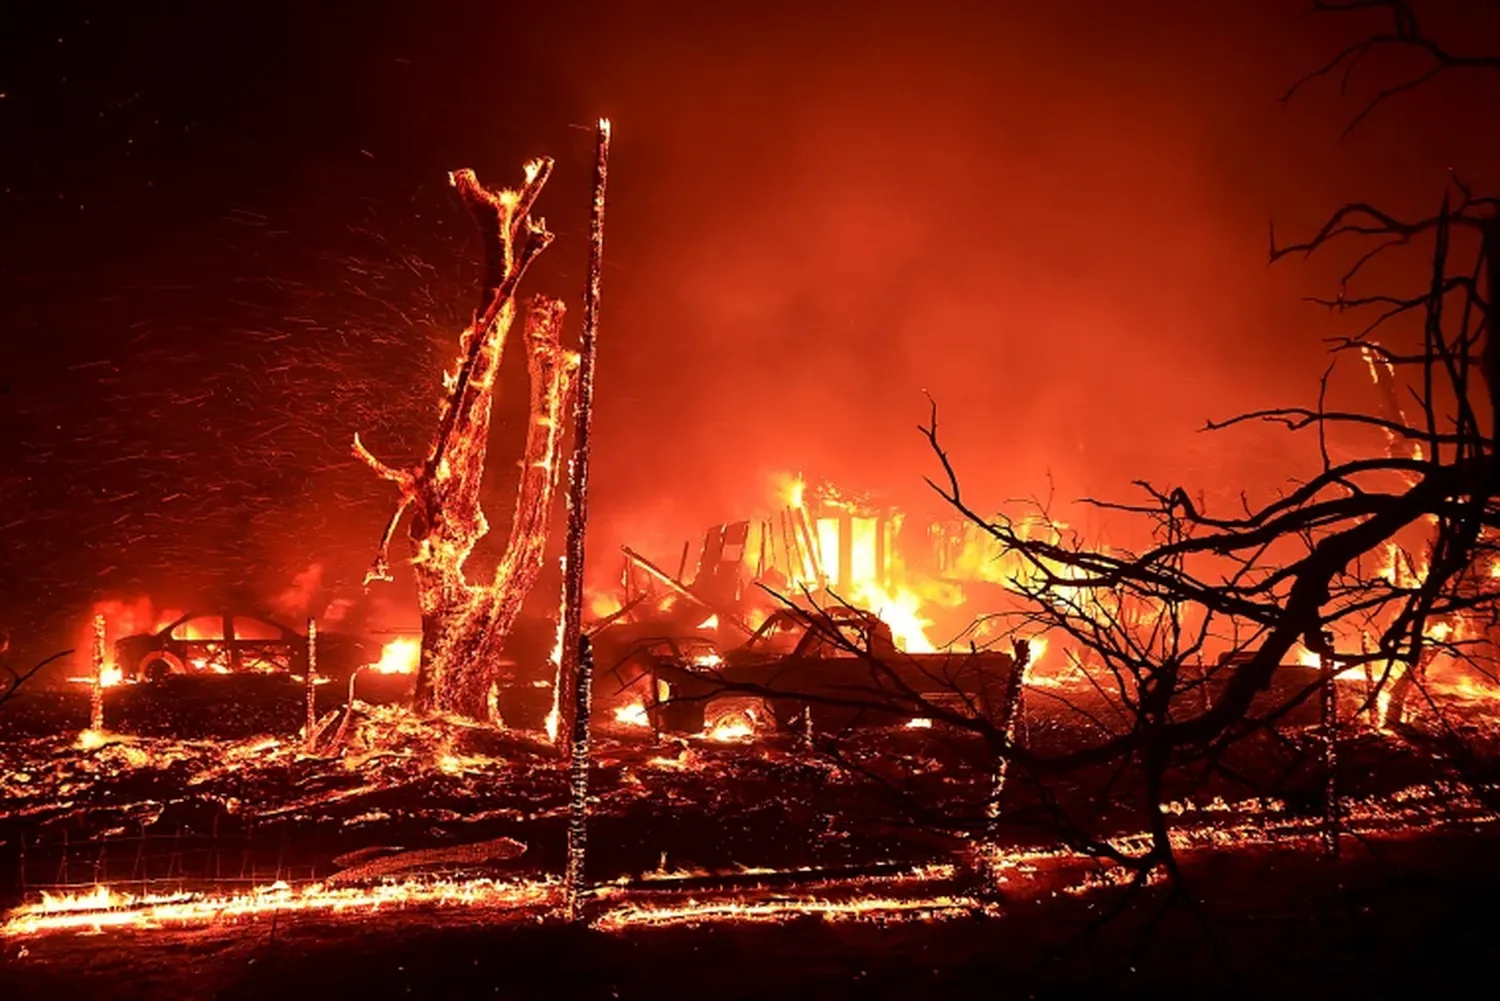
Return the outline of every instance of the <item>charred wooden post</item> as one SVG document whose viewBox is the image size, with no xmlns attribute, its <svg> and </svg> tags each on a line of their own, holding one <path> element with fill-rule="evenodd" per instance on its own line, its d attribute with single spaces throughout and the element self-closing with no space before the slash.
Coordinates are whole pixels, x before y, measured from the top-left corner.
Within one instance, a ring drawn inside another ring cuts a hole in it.
<svg viewBox="0 0 1500 1001">
<path fill-rule="evenodd" d="M 565 877 L 565 900 L 568 921 L 577 923 L 582 920 L 584 899 L 587 892 L 585 876 L 587 832 L 590 743 L 590 717 L 593 658 L 591 645 L 587 637 L 580 637 L 578 660 L 578 674 L 574 688 L 575 699 L 571 751 L 571 792 Z"/>
<path fill-rule="evenodd" d="M 1322 837 L 1326 854 L 1333 858 L 1338 858 L 1341 819 L 1337 780 L 1337 754 L 1336 731 L 1337 718 L 1336 689 L 1336 663 L 1328 655 L 1320 655 L 1320 669 L 1322 673 L 1320 728 L 1323 748 L 1324 792 L 1325 815 Z"/>
<path fill-rule="evenodd" d="M 571 689 L 577 687 L 581 668 L 584 558 L 594 377 L 596 363 L 609 146 L 611 131 L 609 119 L 598 120 L 591 222 L 589 266 L 574 404 L 573 448 L 567 497 L 568 519 L 563 587 L 562 636 L 559 705 L 570 706 Z M 560 720 L 559 736 L 563 745 L 574 745 L 575 720 L 581 720 L 586 726 L 587 712 Z M 583 735 L 586 750 L 587 733 Z"/>
<path fill-rule="evenodd" d="M 96 614 L 93 619 L 92 676 L 90 723 L 89 729 L 96 732 L 102 732 L 104 725 L 104 688 L 106 626 L 104 614 Z"/>
<path fill-rule="evenodd" d="M 317 658 L 317 629 L 315 620 L 309 616 L 307 623 L 307 661 L 304 680 L 305 698 L 305 751 L 310 754 L 315 751 L 316 729 L 315 681 Z"/>
<path fill-rule="evenodd" d="M 1020 708 L 1024 689 L 1025 674 L 1030 662 L 1030 646 L 1027 640 L 1017 640 L 1013 646 L 1014 660 L 1011 672 L 1007 676 L 1002 695 L 998 724 L 1003 738 L 1003 745 L 993 767 L 992 793 L 987 805 L 987 816 L 991 823 L 991 834 L 1000 812 L 1000 801 L 1007 779 L 1010 748 L 1014 747 L 1021 716 Z"/>
</svg>

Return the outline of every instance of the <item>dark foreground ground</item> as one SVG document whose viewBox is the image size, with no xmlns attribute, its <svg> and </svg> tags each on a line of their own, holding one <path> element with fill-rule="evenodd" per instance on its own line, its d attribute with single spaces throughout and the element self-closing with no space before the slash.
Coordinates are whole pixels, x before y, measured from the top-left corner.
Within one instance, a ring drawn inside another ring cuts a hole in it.
<svg viewBox="0 0 1500 1001">
<path fill-rule="evenodd" d="M 475 914 L 410 910 L 311 920 L 266 921 L 198 930 L 46 936 L 2 943 L 0 998 L 284 998 L 531 997 L 548 998 L 953 997 L 1206 997 L 1425 998 L 1489 996 L 1500 950 L 1500 831 L 1472 829 L 1348 845 L 1340 864 L 1325 863 L 1307 845 L 1193 856 L 1187 870 L 1202 911 L 1178 903 L 1164 910 L 1158 889 L 1091 935 L 1086 930 L 1120 893 L 1011 902 L 999 916 L 888 925 L 803 919 L 772 925 L 722 923 L 701 927 L 635 928 L 623 931 L 576 930 L 550 923 L 486 923 Z"/>
<path fill-rule="evenodd" d="M 949 816 L 973 812 L 991 785 L 988 764 L 968 744 L 933 729 L 871 732 L 840 746 L 838 760 L 810 752 L 785 734 L 726 744 L 705 737 L 654 742 L 648 734 L 602 727 L 593 757 L 590 880 L 635 879 L 592 903 L 587 929 L 561 926 L 554 907 L 389 906 L 377 911 L 266 914 L 197 926 L 0 936 L 0 998 L 263 998 L 504 997 L 585 998 L 894 997 L 1439 997 L 1489 993 L 1500 943 L 1500 834 L 1489 792 L 1500 777 L 1496 716 L 1490 701 L 1451 705 L 1468 760 L 1461 778 L 1432 724 L 1379 733 L 1353 718 L 1341 728 L 1338 780 L 1350 829 L 1337 863 L 1322 857 L 1316 835 L 1322 816 L 1321 743 L 1305 725 L 1236 748 L 1231 770 L 1174 777 L 1169 822 L 1181 836 L 1188 884 L 1201 905 L 1164 901 L 1164 887 L 1144 889 L 1111 920 L 1121 889 L 1086 889 L 1079 859 L 1050 856 L 1057 834 L 1024 818 L 1036 811 L 1026 782 L 1008 785 L 1000 839 L 1009 857 L 1029 859 L 1004 886 L 1007 896 L 938 920 L 846 919 L 784 913 L 775 922 L 720 915 L 694 924 L 610 919 L 633 907 L 896 893 L 867 881 L 742 889 L 726 873 L 953 864 L 951 884 L 902 888 L 912 896 L 976 894 L 964 844 L 896 819 L 889 783 Z M 300 691 L 197 700 L 182 692 L 167 706 L 111 704 L 112 733 L 95 742 L 78 737 L 79 700 L 36 696 L 0 722 L 0 907 L 52 892 L 84 892 L 96 882 L 138 892 L 238 892 L 283 878 L 297 885 L 326 879 L 359 852 L 412 852 L 510 837 L 525 850 L 482 871 L 497 878 L 548 881 L 563 869 L 568 770 L 535 734 L 443 724 L 372 706 L 360 711 L 340 754 L 305 754 L 296 737 Z M 1128 836 L 1144 829 L 1133 799 L 1086 774 L 1050 788 L 1056 803 L 1100 835 Z M 1038 698 L 1025 738 L 1035 746 L 1074 738 L 1076 722 Z M 666 892 L 655 872 L 687 880 Z"/>
</svg>

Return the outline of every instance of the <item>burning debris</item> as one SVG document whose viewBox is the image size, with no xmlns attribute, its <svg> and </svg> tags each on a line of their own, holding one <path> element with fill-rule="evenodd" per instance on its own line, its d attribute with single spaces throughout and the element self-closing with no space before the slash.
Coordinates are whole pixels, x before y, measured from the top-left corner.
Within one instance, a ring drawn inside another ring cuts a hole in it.
<svg viewBox="0 0 1500 1001">
<path fill-rule="evenodd" d="M 409 467 L 381 462 L 355 437 L 354 454 L 398 492 L 365 584 L 392 579 L 390 545 L 405 521 L 422 631 L 376 643 L 327 628 L 322 564 L 313 563 L 271 604 L 305 631 L 235 609 L 150 615 L 115 634 L 102 612 L 91 623 L 86 724 L 57 699 L 59 725 L 0 745 L 0 844 L 17 844 L 21 889 L 42 894 L 11 909 L 0 935 L 203 926 L 284 914 L 368 914 L 379 909 L 466 906 L 494 920 L 556 916 L 603 931 L 710 922 L 1006 920 L 1025 897 L 1133 893 L 1164 884 L 1178 900 L 1182 858 L 1202 851 L 1314 843 L 1336 862 L 1349 837 L 1413 836 L 1443 823 L 1485 829 L 1500 819 L 1486 772 L 1500 755 L 1492 689 L 1476 682 L 1445 691 L 1437 678 L 1488 643 L 1495 593 L 1493 430 L 1482 430 L 1480 392 L 1495 394 L 1494 361 L 1473 351 L 1491 307 L 1476 301 L 1457 335 L 1444 326 L 1450 227 L 1469 226 L 1480 236 L 1480 256 L 1455 273 L 1493 276 L 1500 226 L 1472 200 L 1392 237 L 1434 234 L 1433 287 L 1403 308 L 1426 310 L 1423 416 L 1403 412 L 1396 359 L 1359 344 L 1386 410 L 1354 421 L 1386 433 L 1386 457 L 1335 462 L 1321 438 L 1323 468 L 1291 492 L 1225 517 L 1177 488 L 1116 510 L 1143 523 L 1139 552 L 1087 540 L 1045 511 L 987 516 L 969 505 L 932 419 L 924 431 L 943 472 L 936 489 L 961 520 L 924 523 L 883 500 L 788 476 L 763 503 L 705 531 L 696 562 L 625 548 L 619 592 L 585 592 L 585 537 L 610 125 L 599 121 L 587 293 L 578 354 L 563 347 L 563 303 L 538 296 L 524 310 L 529 413 L 511 531 L 493 576 L 478 580 L 468 562 L 490 527 L 480 503 L 497 381 L 524 276 L 553 236 L 532 212 L 554 166 L 549 158 L 528 162 L 519 188 L 493 191 L 468 170 L 450 176 L 485 245 L 479 306 L 460 338 L 425 457 Z M 551 657 L 504 663 L 545 558 L 568 428 L 572 427 L 562 585 Z M 203 681 L 222 682 L 257 733 L 168 733 L 182 717 L 205 717 Z M 508 719 L 501 697 L 545 688 L 552 710 L 540 729 Z M 413 685 L 412 705 L 361 698 L 358 680 Z M 1340 418 L 1320 408 L 1259 415 L 1324 432 Z M 238 838 L 239 876 L 224 876 L 224 845 Z M 175 828 L 164 867 L 147 849 Z M 268 866 L 265 828 L 279 841 Z"/>
</svg>

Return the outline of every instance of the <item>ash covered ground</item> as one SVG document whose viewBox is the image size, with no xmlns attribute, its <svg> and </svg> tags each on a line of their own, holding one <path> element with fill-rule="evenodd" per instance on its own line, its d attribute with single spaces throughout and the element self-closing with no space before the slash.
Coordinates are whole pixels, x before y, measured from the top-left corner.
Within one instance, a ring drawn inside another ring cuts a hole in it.
<svg viewBox="0 0 1500 1001">
<path fill-rule="evenodd" d="M 737 971 L 716 993 L 745 997 L 795 984 L 825 984 L 824 993 L 894 995 L 926 987 L 957 990 L 994 976 L 1032 991 L 1082 975 L 1077 961 L 1032 967 L 1082 935 L 1095 971 L 1150 964 L 1122 928 L 1148 935 L 1153 948 L 1185 948 L 1195 929 L 1137 902 L 1096 938 L 1089 925 L 1121 891 L 1107 866 L 1066 850 L 1031 784 L 1010 782 L 997 832 L 1001 895 L 977 893 L 977 843 L 923 822 L 915 807 L 958 819 L 976 814 L 992 779 L 982 749 L 941 728 L 873 728 L 818 750 L 794 735 L 664 737 L 605 718 L 594 746 L 588 876 L 597 886 L 590 932 L 554 927 L 569 805 L 567 765 L 542 734 L 413 715 L 398 704 L 357 703 L 339 755 L 307 755 L 301 742 L 302 688 L 283 680 L 245 677 L 171 692 L 132 685 L 108 691 L 109 733 L 85 736 L 89 699 L 80 691 L 26 693 L 0 715 L 0 834 L 6 905 L 101 884 L 123 893 L 240 896 L 280 882 L 303 887 L 385 858 L 381 879 L 489 879 L 528 890 L 466 906 L 395 901 L 376 910 L 263 911 L 201 922 L 7 935 L 3 968 L 19 997 L 65 989 L 84 996 L 236 997 L 354 987 L 373 996 L 540 990 L 547 977 L 515 965 L 577 957 L 562 978 L 567 996 L 683 996 L 697 979 Z M 1398 906 L 1441 924 L 1441 887 L 1455 875 L 1436 859 L 1482 858 L 1500 835 L 1476 776 L 1500 763 L 1500 733 L 1486 700 L 1453 692 L 1395 733 L 1352 720 L 1340 728 L 1338 781 L 1349 832 L 1340 863 L 1322 860 L 1317 835 L 1324 816 L 1317 727 L 1296 722 L 1236 747 L 1217 770 L 1181 768 L 1167 810 L 1186 869 L 1235 944 L 1225 962 L 1263 968 L 1262 949 L 1286 950 L 1317 913 L 1353 928 L 1378 909 Z M 1085 773 L 1052 788 L 1052 800 L 1084 829 L 1127 845 L 1146 827 L 1128 788 L 1110 786 L 1110 775 Z M 1028 692 L 1026 740 L 1056 750 L 1086 739 L 1079 698 Z M 1187 967 L 1153 967 L 1150 983 L 1205 984 L 1218 967 L 1200 940 Z M 1338 931 L 1369 951 L 1388 933 Z M 1296 873 L 1253 891 L 1257 871 Z M 1460 763 L 1443 757 L 1457 735 L 1470 756 Z M 1343 963 L 1339 950 L 1323 951 L 1319 962 Z M 1295 906 L 1293 887 L 1317 907 Z"/>
<path fill-rule="evenodd" d="M 315 878 L 336 872 L 335 858 L 373 847 L 417 849 L 510 837 L 527 847 L 507 868 L 542 873 L 561 871 L 569 796 L 567 765 L 543 734 L 413 714 L 399 704 L 358 703 L 339 754 L 307 754 L 298 733 L 303 711 L 301 686 L 274 678 L 243 677 L 163 692 L 144 685 L 110 690 L 106 714 L 117 723 L 103 734 L 87 734 L 88 696 L 75 692 L 35 692 L 15 701 L 0 719 L 0 822 L 7 896 L 59 882 L 288 877 Z M 590 876 L 601 881 L 661 870 L 682 872 L 950 861 L 965 841 L 940 836 L 914 812 L 956 818 L 978 816 L 991 781 L 989 762 L 976 740 L 943 729 L 871 728 L 810 748 L 795 734 L 655 736 L 647 729 L 605 720 L 595 743 L 591 767 Z M 1394 828 L 1485 814 L 1482 798 L 1467 788 L 1474 775 L 1443 755 L 1455 738 L 1482 763 L 1500 759 L 1500 731 L 1485 700 L 1450 694 L 1441 720 L 1419 711 L 1398 732 L 1381 732 L 1359 720 L 1339 728 L 1338 787 L 1351 820 Z M 1217 769 L 1185 767 L 1174 773 L 1167 810 L 1183 826 L 1314 829 L 1323 817 L 1322 739 L 1313 725 L 1289 725 L 1236 746 Z M 1134 834 L 1146 828 L 1128 785 L 1105 788 L 1111 776 L 1101 771 L 1050 785 L 1059 805 L 1086 832 L 1102 836 Z M 1065 749 L 1089 738 L 1080 723 L 1083 693 L 1054 697 L 1028 695 L 1025 739 L 1035 748 Z M 1008 785 L 999 831 L 1003 843 L 1031 849 L 1055 845 L 1058 831 L 1041 814 L 1036 790 L 1023 776 Z M 173 873 L 150 869 L 176 843 Z M 167 842 L 143 853 L 135 848 L 142 835 Z"/>
</svg>

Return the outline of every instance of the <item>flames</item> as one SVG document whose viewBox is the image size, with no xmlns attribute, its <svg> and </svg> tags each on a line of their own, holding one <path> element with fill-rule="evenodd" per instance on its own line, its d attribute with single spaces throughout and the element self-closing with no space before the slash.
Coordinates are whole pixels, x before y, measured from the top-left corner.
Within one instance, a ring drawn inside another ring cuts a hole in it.
<svg viewBox="0 0 1500 1001">
<path fill-rule="evenodd" d="M 786 591 L 791 598 L 805 596 L 822 605 L 846 604 L 875 614 L 888 625 L 897 648 L 913 654 L 940 652 L 952 642 L 938 639 L 940 627 L 971 640 L 993 640 L 993 624 L 972 621 L 969 592 L 977 585 L 1008 585 L 1034 578 L 1037 570 L 1024 564 L 1018 556 L 1002 552 L 993 537 L 973 524 L 929 524 L 925 533 L 913 532 L 903 511 L 868 498 L 852 496 L 827 483 L 812 485 L 800 474 L 773 477 L 773 509 L 751 520 L 744 556 L 750 576 L 762 579 L 772 569 L 787 581 Z M 1017 531 L 1024 538 L 1044 534 L 1059 542 L 1066 525 L 1034 519 L 1019 521 Z M 1069 600 L 1067 589 L 1060 589 L 1059 598 Z M 1041 653 L 1034 638 L 1034 661 Z"/>
<path fill-rule="evenodd" d="M 647 708 L 643 702 L 633 701 L 618 706 L 614 709 L 613 716 L 616 723 L 624 726 L 649 728 L 651 724 Z"/>
<path fill-rule="evenodd" d="M 722 699 L 710 705 L 704 729 L 697 737 L 723 743 L 734 743 L 752 740 L 769 724 L 764 712 L 760 707 L 742 703 L 748 700 Z M 635 699 L 613 707 L 612 717 L 615 723 L 623 728 L 648 729 L 652 727 L 649 710 L 643 701 Z"/>
<path fill-rule="evenodd" d="M 706 724 L 703 736 L 709 740 L 724 743 L 737 743 L 755 739 L 761 730 L 769 728 L 771 721 L 763 705 L 754 699 L 722 698 L 709 704 L 706 714 Z"/>
<path fill-rule="evenodd" d="M 291 914 L 362 916 L 393 909 L 462 907 L 488 910 L 487 920 L 544 920 L 557 913 L 563 898 L 556 877 L 392 879 L 370 884 L 339 884 L 336 879 L 296 885 L 280 880 L 240 893 L 133 893 L 99 884 L 72 894 L 41 892 L 38 899 L 10 910 L 0 921 L 0 938 L 18 939 L 36 935 L 215 926 Z M 807 920 L 893 922 L 969 918 L 1004 918 L 1009 909 L 959 890 L 955 864 L 931 864 L 852 876 L 821 876 L 815 869 L 742 869 L 739 876 L 782 875 L 801 881 L 805 888 L 795 894 L 738 889 L 705 892 L 671 885 L 676 877 L 700 875 L 695 871 L 621 878 L 595 887 L 592 928 L 607 932 L 688 924 L 751 924 Z M 1163 813 L 1177 818 L 1168 837 L 1179 854 L 1243 847 L 1313 843 L 1320 820 L 1287 811 L 1284 802 L 1257 797 L 1230 803 L 1218 798 L 1207 804 L 1176 801 L 1160 805 Z M 1100 863 L 1096 856 L 1061 845 L 1052 847 L 979 848 L 976 857 L 1013 902 L 1059 895 L 1084 896 L 1127 884 L 1134 873 L 1129 867 Z M 1405 787 L 1381 797 L 1345 799 L 1346 829 L 1372 836 L 1401 837 L 1439 821 L 1493 822 L 1494 814 L 1482 801 L 1441 783 Z M 1150 834 L 1125 832 L 1107 838 L 1109 846 L 1136 858 L 1150 845 Z"/>
<path fill-rule="evenodd" d="M 595 924 L 599 929 L 617 931 L 638 925 L 657 926 L 731 921 L 738 922 L 779 922 L 812 916 L 828 920 L 857 920 L 882 922 L 934 920 L 995 912 L 973 897 L 943 895 L 931 898 L 861 897 L 845 900 L 832 900 L 813 897 L 759 901 L 689 901 L 675 906 L 626 905 L 603 915 Z"/>
<path fill-rule="evenodd" d="M 939 588 L 923 588 L 920 580 L 906 573 L 894 542 L 901 523 L 900 513 L 877 510 L 873 506 L 845 498 L 829 485 L 812 491 L 803 476 L 778 476 L 774 492 L 782 509 L 753 521 L 745 551 L 747 560 L 755 559 L 758 574 L 773 566 L 787 580 L 791 594 L 818 595 L 829 604 L 846 603 L 873 612 L 888 624 L 897 647 L 911 653 L 933 652 L 938 648 L 928 634 L 934 624 L 923 605 L 944 600 Z"/>
<path fill-rule="evenodd" d="M 179 925 L 195 925 L 288 912 L 340 912 L 416 905 L 526 907 L 552 905 L 557 894 L 554 880 L 499 881 L 488 879 L 393 882 L 366 887 L 341 887 L 319 882 L 296 888 L 281 880 L 242 894 L 216 896 L 190 893 L 131 895 L 102 885 L 77 895 L 54 895 L 43 892 L 39 902 L 15 908 L 0 927 L 0 936 L 11 937 L 50 931 L 98 931 L 122 928 L 150 929 Z"/>
<path fill-rule="evenodd" d="M 384 674 L 415 674 L 419 666 L 421 649 L 420 639 L 416 637 L 399 637 L 383 645 L 380 659 L 368 668 L 373 671 Z"/>
</svg>

